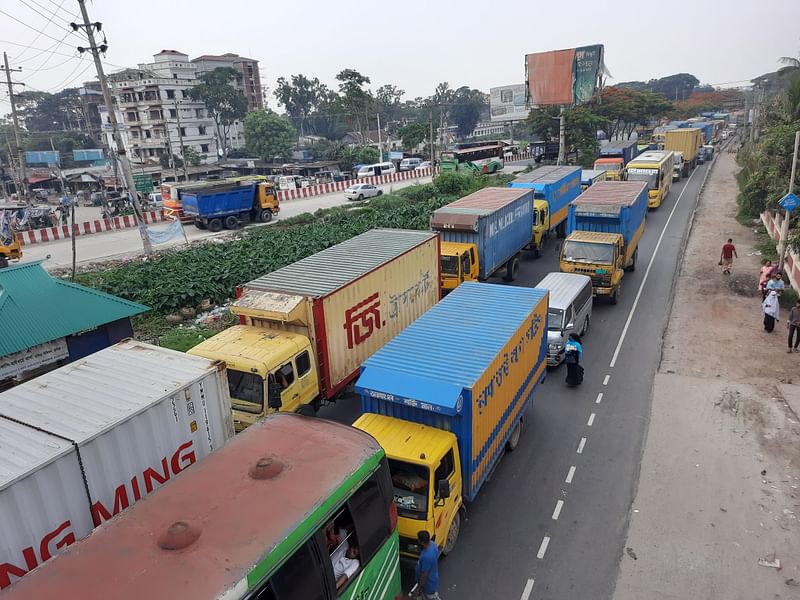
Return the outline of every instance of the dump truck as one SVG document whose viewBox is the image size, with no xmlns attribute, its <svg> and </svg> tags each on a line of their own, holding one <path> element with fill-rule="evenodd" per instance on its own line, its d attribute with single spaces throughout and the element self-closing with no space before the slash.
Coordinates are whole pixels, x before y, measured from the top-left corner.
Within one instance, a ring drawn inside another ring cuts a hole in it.
<svg viewBox="0 0 800 600">
<path fill-rule="evenodd" d="M 312 414 L 326 401 L 333 401 L 357 376 L 362 362 L 434 305 L 439 300 L 439 236 L 433 232 L 387 229 L 374 229 L 247 283 L 239 291 L 229 310 L 240 317 L 241 324 L 230 327 L 189 350 L 190 354 L 226 362 L 235 430 L 240 431 L 267 414 L 278 410 Z"/>
<path fill-rule="evenodd" d="M 129 339 L 3 392 L 0 404 L 0 463 L 0 524 L 3 534 L 0 544 L 0 589 L 4 588 L 113 517 L 227 443 L 234 435 L 224 362 L 212 361 Z"/>
<path fill-rule="evenodd" d="M 245 223 L 252 221 L 269 222 L 280 210 L 276 192 L 272 182 L 263 182 L 257 183 L 245 180 L 188 190 L 181 193 L 181 201 L 184 214 L 192 219 L 197 228 L 217 232 L 223 228 L 234 229 Z"/>
<path fill-rule="evenodd" d="M 453 550 L 461 527 L 464 502 L 473 502 L 506 450 L 513 450 L 520 444 L 524 418 L 546 374 L 548 290 L 465 282 L 363 364 L 355 389 L 360 396 L 363 415 L 353 424 L 375 438 L 387 454 L 397 508 L 401 558 L 414 559 L 420 552 L 416 532 L 426 529 L 445 555 Z"/>
<path fill-rule="evenodd" d="M 561 238 L 565 237 L 568 207 L 569 203 L 581 193 L 581 169 L 577 167 L 555 166 L 544 166 L 518 177 L 507 185 L 513 189 L 529 189 L 533 191 L 534 224 L 529 248 L 535 252 L 535 256 L 540 256 L 541 249 L 551 233 Z"/>
<path fill-rule="evenodd" d="M 622 180 L 625 166 L 638 155 L 638 145 L 637 140 L 620 140 L 618 141 L 612 141 L 600 148 L 599 157 L 594 164 L 594 169 L 607 171 L 607 180 Z"/>
<path fill-rule="evenodd" d="M 601 182 L 591 187 L 570 205 L 568 223 L 569 234 L 563 243 L 560 258 L 560 271 L 584 274 L 591 277 L 594 295 L 607 297 L 614 304 L 618 303 L 624 271 L 635 271 L 638 254 L 638 243 L 644 231 L 648 207 L 648 188 L 646 183 L 635 181 L 619 182 Z"/>
<path fill-rule="evenodd" d="M 683 167 L 682 176 L 687 177 L 693 171 L 697 164 L 697 159 L 698 149 L 703 145 L 703 136 L 701 130 L 697 128 L 680 128 L 666 131 L 664 149 L 668 151 L 680 152 L 683 156 Z"/>
<path fill-rule="evenodd" d="M 518 274 L 521 251 L 531 243 L 533 227 L 533 191 L 525 189 L 495 188 L 491 187 L 477 191 L 436 210 L 431 217 L 431 228 L 441 234 L 441 275 L 440 284 L 443 292 L 447 293 L 465 281 L 483 281 L 504 268 L 506 280 L 515 280 Z"/>
<path fill-rule="evenodd" d="M 184 182 L 166 182 L 161 184 L 160 191 L 162 202 L 162 207 L 170 212 L 182 221 L 190 222 L 194 219 L 189 218 L 184 214 L 182 205 L 181 196 L 183 193 L 210 187 L 228 185 L 232 185 L 238 182 L 243 182 L 258 183 L 268 181 L 268 177 L 261 175 L 247 175 L 249 176 L 230 177 L 219 179 L 211 179 L 198 181 Z"/>
</svg>

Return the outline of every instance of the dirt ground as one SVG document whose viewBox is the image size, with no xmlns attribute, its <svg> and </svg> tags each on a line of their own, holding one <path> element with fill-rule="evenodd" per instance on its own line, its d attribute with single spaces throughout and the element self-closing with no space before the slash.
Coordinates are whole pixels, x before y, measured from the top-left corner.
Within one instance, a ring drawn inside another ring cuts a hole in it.
<svg viewBox="0 0 800 600">
<path fill-rule="evenodd" d="M 662 361 L 654 386 L 652 410 L 636 498 L 632 507 L 630 527 L 615 595 L 616 600 L 699 598 L 749 599 L 800 598 L 800 526 L 796 515 L 800 509 L 800 420 L 795 412 L 800 406 L 800 382 L 800 354 L 786 354 L 785 310 L 773 334 L 763 332 L 757 282 L 761 258 L 752 254 L 757 240 L 753 230 L 735 222 L 737 185 L 734 155 L 723 152 L 716 162 L 700 201 L 682 265 L 664 344 Z M 721 246 L 731 236 L 739 253 L 732 276 L 723 275 L 717 265 Z"/>
</svg>

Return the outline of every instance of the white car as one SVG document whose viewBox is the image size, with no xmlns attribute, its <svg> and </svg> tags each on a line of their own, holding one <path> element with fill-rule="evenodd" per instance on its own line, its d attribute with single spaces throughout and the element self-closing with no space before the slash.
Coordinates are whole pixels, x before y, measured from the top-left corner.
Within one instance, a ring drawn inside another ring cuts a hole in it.
<svg viewBox="0 0 800 600">
<path fill-rule="evenodd" d="M 415 170 L 426 169 L 431 168 L 433 164 L 429 161 L 423 161 L 417 166 Z"/>
<path fill-rule="evenodd" d="M 343 193 L 348 200 L 363 200 L 367 198 L 377 197 L 383 194 L 383 191 L 379 189 L 375 186 L 370 184 L 353 184 Z"/>
</svg>

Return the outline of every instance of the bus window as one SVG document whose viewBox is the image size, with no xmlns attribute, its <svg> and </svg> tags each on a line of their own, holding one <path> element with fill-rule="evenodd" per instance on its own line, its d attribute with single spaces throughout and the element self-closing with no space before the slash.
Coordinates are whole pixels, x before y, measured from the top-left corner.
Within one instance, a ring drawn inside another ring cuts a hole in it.
<svg viewBox="0 0 800 600">
<path fill-rule="evenodd" d="M 368 562 L 391 535 L 391 527 L 388 515 L 388 507 L 391 501 L 386 495 L 379 482 L 380 471 L 376 473 L 355 492 L 348 502 L 351 514 L 355 517 L 354 522 L 358 539 L 360 543 L 360 552 L 363 560 Z"/>
<path fill-rule="evenodd" d="M 313 537 L 294 553 L 273 576 L 265 587 L 254 597 L 260 600 L 327 600 L 325 572 L 313 545 L 315 541 Z"/>
</svg>

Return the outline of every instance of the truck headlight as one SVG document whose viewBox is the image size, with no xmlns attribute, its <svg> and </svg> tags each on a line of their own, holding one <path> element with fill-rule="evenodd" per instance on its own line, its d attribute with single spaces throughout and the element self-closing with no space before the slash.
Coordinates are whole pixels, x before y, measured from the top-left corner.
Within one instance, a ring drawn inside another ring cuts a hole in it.
<svg viewBox="0 0 800 600">
<path fill-rule="evenodd" d="M 562 350 L 562 345 L 558 343 L 550 343 L 549 346 L 549 350 L 558 352 Z"/>
</svg>

